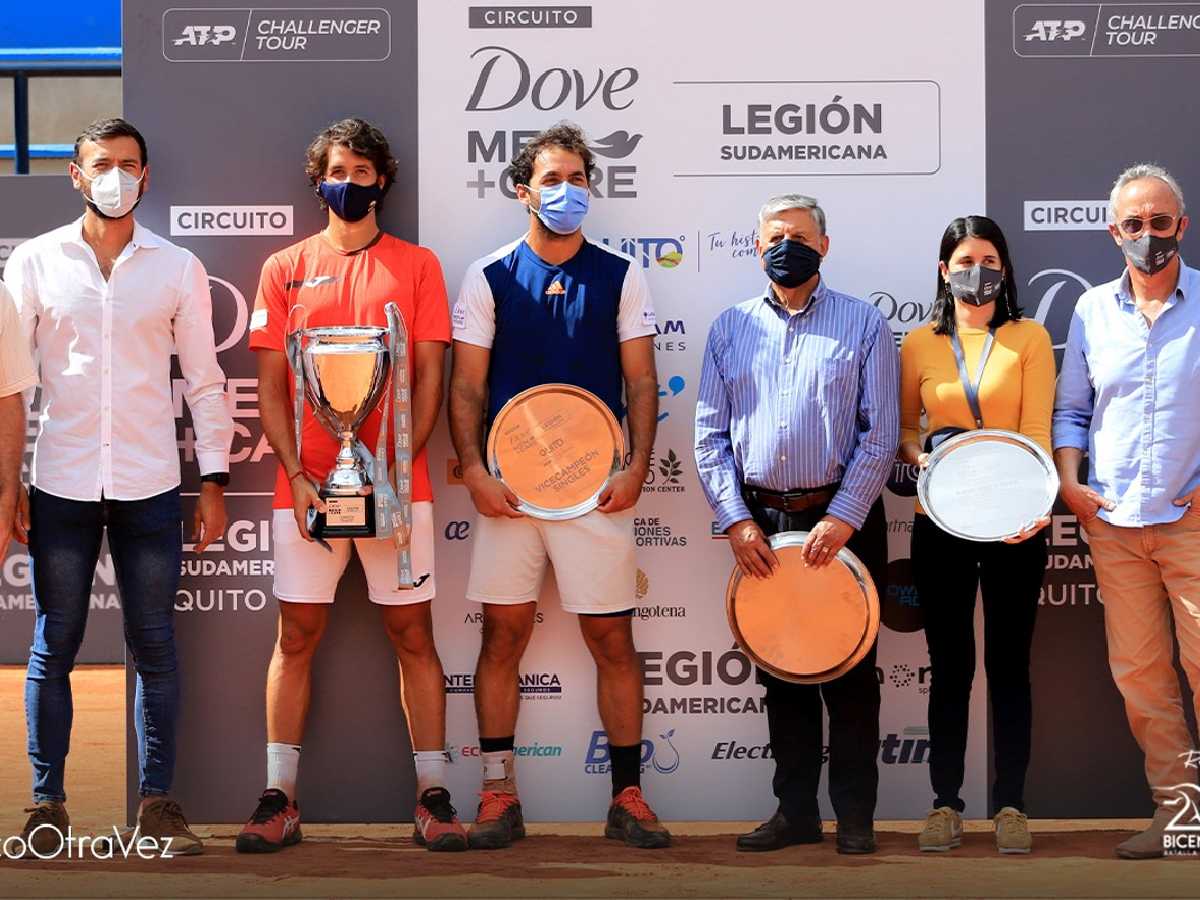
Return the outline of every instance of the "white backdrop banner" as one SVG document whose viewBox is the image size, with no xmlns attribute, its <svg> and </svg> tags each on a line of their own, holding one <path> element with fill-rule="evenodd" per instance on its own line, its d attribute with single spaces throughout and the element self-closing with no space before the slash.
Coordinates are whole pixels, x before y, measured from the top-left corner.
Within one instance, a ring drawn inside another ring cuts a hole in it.
<svg viewBox="0 0 1200 900">
<path fill-rule="evenodd" d="M 636 637 L 646 674 L 645 783 L 658 812 L 667 819 L 757 819 L 774 810 L 762 691 L 746 658 L 735 649 L 725 620 L 724 593 L 732 562 L 696 480 L 692 455 L 695 394 L 708 325 L 723 308 L 761 292 L 766 284 L 753 248 L 757 208 L 773 194 L 796 191 L 816 196 L 828 215 L 831 248 L 822 271 L 829 284 L 879 306 L 899 336 L 928 317 L 940 236 L 952 217 L 984 211 L 983 6 L 942 0 L 925 4 L 919 17 L 903 4 L 870 4 L 870 28 L 850 27 L 844 6 L 791 5 L 773 8 L 770 17 L 705 15 L 697 3 L 612 1 L 587 7 L 539 7 L 546 15 L 504 18 L 495 8 L 426 1 L 419 6 L 419 234 L 443 261 L 452 299 L 468 263 L 522 234 L 527 222 L 506 169 L 514 154 L 537 131 L 564 118 L 583 126 L 599 162 L 585 234 L 630 254 L 646 270 L 657 309 L 660 418 L 653 463 L 638 511 L 639 568 Z M 595 819 L 609 798 L 607 747 L 595 707 L 595 672 L 572 617 L 561 612 L 552 581 L 542 596 L 537 629 L 525 659 L 516 753 L 524 808 L 533 819 Z M 927 717 L 928 661 L 907 563 L 914 483 L 899 466 L 886 494 L 892 563 L 878 661 L 882 689 L 880 818 L 920 818 L 929 806 Z M 462 798 L 477 789 L 480 775 L 471 679 L 479 642 L 480 610 L 463 599 L 475 515 L 444 430 L 439 428 L 430 455 L 439 521 L 437 639 L 447 676 L 453 792 Z M 975 683 L 964 800 L 970 817 L 986 816 L 986 703 L 982 665 Z M 939 22 L 937 53 L 912 53 L 928 43 L 928 22 Z"/>
</svg>

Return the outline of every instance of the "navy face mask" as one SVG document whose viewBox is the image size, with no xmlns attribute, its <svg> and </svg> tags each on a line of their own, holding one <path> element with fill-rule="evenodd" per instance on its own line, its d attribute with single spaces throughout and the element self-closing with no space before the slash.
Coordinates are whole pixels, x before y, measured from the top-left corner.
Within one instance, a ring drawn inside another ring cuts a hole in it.
<svg viewBox="0 0 1200 900">
<path fill-rule="evenodd" d="M 322 181 L 319 185 L 319 194 L 336 216 L 348 222 L 356 222 L 364 218 L 383 197 L 383 191 L 376 183 L 368 186 L 359 185 L 349 181 L 341 182 Z"/>
<path fill-rule="evenodd" d="M 771 281 L 785 288 L 795 288 L 811 279 L 818 272 L 822 257 L 820 253 L 803 243 L 785 238 L 767 249 L 762 256 L 767 274 Z"/>
</svg>

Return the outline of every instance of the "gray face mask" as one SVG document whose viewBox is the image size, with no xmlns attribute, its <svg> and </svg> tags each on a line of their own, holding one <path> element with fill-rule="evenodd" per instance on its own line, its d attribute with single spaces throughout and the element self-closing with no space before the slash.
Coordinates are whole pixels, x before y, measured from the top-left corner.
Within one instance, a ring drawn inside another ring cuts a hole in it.
<svg viewBox="0 0 1200 900">
<path fill-rule="evenodd" d="M 974 306 L 982 306 L 997 299 L 1003 290 L 1004 275 L 1002 270 L 976 265 L 969 269 L 949 272 L 948 282 L 952 295 L 957 299 Z"/>
<path fill-rule="evenodd" d="M 1136 240 L 1124 238 L 1121 244 L 1123 253 L 1134 267 L 1149 275 L 1153 275 L 1165 268 L 1178 252 L 1178 244 L 1177 233 L 1164 237 L 1150 234 L 1149 230 Z"/>
</svg>

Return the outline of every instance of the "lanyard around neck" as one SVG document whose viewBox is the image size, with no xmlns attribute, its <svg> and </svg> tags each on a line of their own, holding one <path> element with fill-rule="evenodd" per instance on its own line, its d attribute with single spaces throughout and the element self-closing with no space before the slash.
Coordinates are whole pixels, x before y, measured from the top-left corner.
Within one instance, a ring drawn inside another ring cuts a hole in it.
<svg viewBox="0 0 1200 900">
<path fill-rule="evenodd" d="M 974 382 L 968 376 L 964 352 L 956 330 L 950 335 L 952 348 L 955 356 L 959 377 L 962 385 L 977 428 L 982 429 L 984 425 L 978 395 L 978 391 L 994 341 L 995 327 L 991 326 L 989 330 L 981 351 Z"/>
</svg>

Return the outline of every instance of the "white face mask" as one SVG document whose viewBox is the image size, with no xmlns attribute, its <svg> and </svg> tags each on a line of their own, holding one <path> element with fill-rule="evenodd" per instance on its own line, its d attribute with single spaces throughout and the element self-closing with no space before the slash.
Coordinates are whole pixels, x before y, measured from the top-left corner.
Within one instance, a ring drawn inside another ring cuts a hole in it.
<svg viewBox="0 0 1200 900">
<path fill-rule="evenodd" d="M 98 176 L 91 178 L 81 172 L 82 176 L 91 183 L 91 200 L 100 212 L 107 217 L 120 218 L 130 213 L 140 198 L 140 186 L 145 173 L 136 178 L 119 168 L 112 168 Z"/>
</svg>

